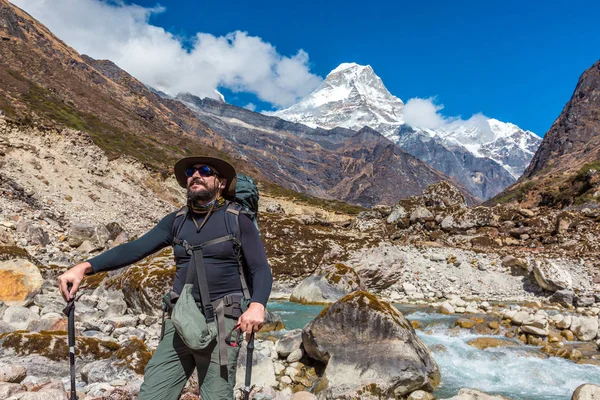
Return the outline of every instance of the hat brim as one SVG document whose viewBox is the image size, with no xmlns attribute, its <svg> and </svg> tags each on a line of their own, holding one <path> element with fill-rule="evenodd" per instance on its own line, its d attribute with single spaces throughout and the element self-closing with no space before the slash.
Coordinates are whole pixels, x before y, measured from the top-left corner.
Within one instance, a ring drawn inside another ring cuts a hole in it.
<svg viewBox="0 0 600 400">
<path fill-rule="evenodd" d="M 175 176 L 177 181 L 182 188 L 187 188 L 187 180 L 188 178 L 185 173 L 187 169 L 195 165 L 200 164 L 208 165 L 218 172 L 219 175 L 227 180 L 226 186 L 222 193 L 223 197 L 231 200 L 235 200 L 236 188 L 236 172 L 234 167 L 229 163 L 219 158 L 203 156 L 194 156 L 181 159 L 175 164 L 174 169 Z"/>
</svg>

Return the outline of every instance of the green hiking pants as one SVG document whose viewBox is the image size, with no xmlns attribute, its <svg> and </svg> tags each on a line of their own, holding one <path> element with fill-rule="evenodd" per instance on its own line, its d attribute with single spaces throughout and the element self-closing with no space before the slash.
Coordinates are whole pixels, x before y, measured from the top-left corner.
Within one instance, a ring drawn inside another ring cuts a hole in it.
<svg viewBox="0 0 600 400">
<path fill-rule="evenodd" d="M 200 389 L 201 400 L 233 400 L 233 387 L 234 388 L 239 347 L 227 346 L 228 360 L 228 367 L 221 367 L 219 360 L 219 349 L 216 340 L 205 349 L 198 351 L 191 350 L 184 343 L 177 333 L 170 319 L 166 318 L 165 323 L 165 333 L 153 356 L 145 368 L 144 381 L 140 389 L 139 400 L 178 400 L 187 381 L 196 367 Z M 235 325 L 237 320 L 225 317 L 225 325 L 228 333 Z"/>
</svg>

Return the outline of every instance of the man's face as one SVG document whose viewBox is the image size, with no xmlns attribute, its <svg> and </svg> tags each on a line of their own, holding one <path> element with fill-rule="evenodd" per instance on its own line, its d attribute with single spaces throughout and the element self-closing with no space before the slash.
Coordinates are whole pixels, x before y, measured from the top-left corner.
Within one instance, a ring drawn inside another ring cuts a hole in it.
<svg viewBox="0 0 600 400">
<path fill-rule="evenodd" d="M 217 172 L 212 167 L 201 164 L 197 164 L 193 166 L 194 171 L 192 175 L 187 177 L 187 190 L 188 200 L 191 200 L 203 202 L 210 202 L 216 198 L 219 188 L 224 189 L 226 183 L 225 179 L 219 177 L 213 172 Z M 204 173 L 208 170 L 208 174 Z"/>
</svg>

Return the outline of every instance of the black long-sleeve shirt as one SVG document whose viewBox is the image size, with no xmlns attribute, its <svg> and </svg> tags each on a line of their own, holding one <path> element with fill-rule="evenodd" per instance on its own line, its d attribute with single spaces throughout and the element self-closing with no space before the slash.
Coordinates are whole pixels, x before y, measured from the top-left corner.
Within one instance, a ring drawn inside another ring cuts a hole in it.
<svg viewBox="0 0 600 400">
<path fill-rule="evenodd" d="M 173 226 L 177 212 L 173 212 L 165 217 L 151 230 L 137 240 L 120 245 L 89 260 L 94 272 L 114 270 L 134 263 L 167 246 L 173 245 Z M 239 214 L 242 253 L 252 295 L 251 301 L 266 305 L 271 289 L 273 279 L 264 248 L 257 229 L 248 216 Z M 205 267 L 211 302 L 228 294 L 242 292 L 237 261 L 231 240 L 203 248 Z M 228 234 L 225 224 L 225 206 L 214 211 L 199 233 L 191 218 L 195 218 L 199 227 L 205 217 L 190 213 L 181 227 L 178 237 L 185 240 L 192 245 L 204 243 L 208 241 Z M 190 258 L 181 245 L 175 245 L 174 250 L 177 267 L 173 290 L 179 294 L 184 285 Z"/>
</svg>

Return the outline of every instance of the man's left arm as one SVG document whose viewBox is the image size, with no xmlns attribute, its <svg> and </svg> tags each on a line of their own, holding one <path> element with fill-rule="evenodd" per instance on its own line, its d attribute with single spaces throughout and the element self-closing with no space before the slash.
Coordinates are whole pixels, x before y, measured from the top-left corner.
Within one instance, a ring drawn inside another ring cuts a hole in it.
<svg viewBox="0 0 600 400">
<path fill-rule="evenodd" d="M 265 308 L 271 291 L 273 279 L 272 274 L 267 258 L 265 250 L 258 231 L 255 225 L 246 215 L 240 214 L 239 219 L 239 226 L 241 237 L 242 252 L 245 264 L 253 291 L 251 301 L 248 309 L 238 320 L 241 329 L 248 334 L 258 331 L 263 326 L 265 315 Z"/>
</svg>

